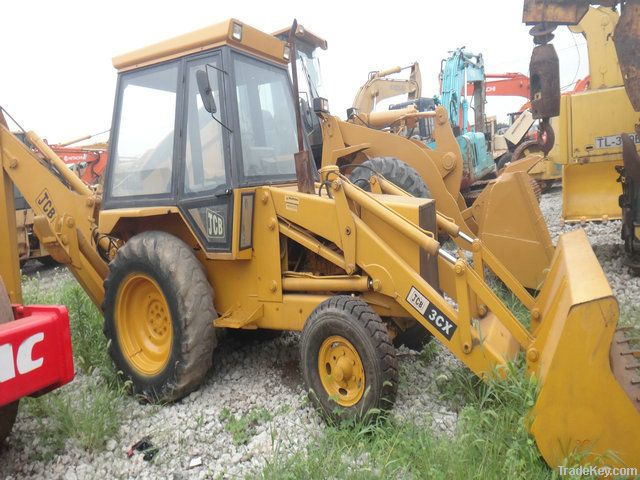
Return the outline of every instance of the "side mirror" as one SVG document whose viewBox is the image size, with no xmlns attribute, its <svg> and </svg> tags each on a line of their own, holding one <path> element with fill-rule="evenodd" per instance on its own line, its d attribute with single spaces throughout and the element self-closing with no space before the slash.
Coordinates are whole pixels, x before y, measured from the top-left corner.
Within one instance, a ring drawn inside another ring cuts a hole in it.
<svg viewBox="0 0 640 480">
<path fill-rule="evenodd" d="M 197 70 L 196 75 L 196 79 L 199 91 L 205 110 L 211 114 L 215 114 L 217 112 L 217 108 L 214 97 L 206 70 Z"/>
</svg>

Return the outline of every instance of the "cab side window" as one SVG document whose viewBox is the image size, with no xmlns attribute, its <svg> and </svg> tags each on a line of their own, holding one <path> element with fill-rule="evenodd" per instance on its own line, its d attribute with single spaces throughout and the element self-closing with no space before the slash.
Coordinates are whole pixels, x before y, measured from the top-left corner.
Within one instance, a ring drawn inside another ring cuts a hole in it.
<svg viewBox="0 0 640 480">
<path fill-rule="evenodd" d="M 234 61 L 242 153 L 243 171 L 244 178 L 256 181 L 262 181 L 295 176 L 294 155 L 297 151 L 295 113 L 292 94 L 287 71 L 237 54 Z"/>
<path fill-rule="evenodd" d="M 227 184 L 224 156 L 223 127 L 226 121 L 223 101 L 220 88 L 222 81 L 217 58 L 209 58 L 188 64 L 187 97 L 187 118 L 184 189 L 187 194 L 214 190 Z M 196 75 L 198 71 L 206 73 L 217 111 L 211 113 L 205 110 L 197 82 Z"/>
</svg>

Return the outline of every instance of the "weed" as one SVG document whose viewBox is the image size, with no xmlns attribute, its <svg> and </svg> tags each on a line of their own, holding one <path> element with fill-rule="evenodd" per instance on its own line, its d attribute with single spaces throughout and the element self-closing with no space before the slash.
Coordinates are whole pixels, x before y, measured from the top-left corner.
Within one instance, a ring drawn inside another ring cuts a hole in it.
<svg viewBox="0 0 640 480">
<path fill-rule="evenodd" d="M 116 434 L 120 425 L 121 413 L 123 409 L 123 389 L 115 389 L 98 377 L 89 377 L 86 381 L 69 385 L 36 399 L 25 398 L 21 407 L 39 422 L 40 443 L 46 447 L 39 454 L 44 458 L 49 458 L 64 449 L 65 443 L 70 440 L 80 447 L 90 450 L 96 450 L 104 447 L 104 440 Z"/>
<path fill-rule="evenodd" d="M 107 353 L 107 341 L 103 333 L 103 316 L 77 282 L 71 279 L 46 290 L 40 288 L 38 284 L 30 280 L 25 284 L 25 303 L 32 304 L 60 304 L 67 307 L 69 314 L 74 360 L 79 371 L 86 374 L 98 372 L 106 381 L 116 389 L 120 387 L 120 380 Z"/>
<path fill-rule="evenodd" d="M 68 385 L 41 397 L 23 399 L 22 410 L 38 421 L 44 450 L 39 451 L 42 457 L 50 457 L 64 448 L 65 442 L 69 440 L 86 449 L 93 450 L 102 448 L 105 440 L 116 433 L 120 425 L 123 398 L 128 387 L 117 374 L 107 353 L 107 342 L 102 331 L 102 315 L 79 285 L 73 279 L 54 284 L 51 288 L 41 288 L 40 279 L 23 279 L 25 304 L 61 304 L 66 306 L 69 312 L 70 325 L 75 366 L 83 375 Z"/>
<path fill-rule="evenodd" d="M 420 353 L 420 357 L 423 362 L 428 365 L 436 358 L 439 351 L 439 343 L 432 339 L 432 341 L 427 342 Z"/>
<path fill-rule="evenodd" d="M 430 478 L 439 479 L 462 478 L 497 478 L 540 479 L 551 478 L 552 472 L 541 458 L 526 428 L 525 418 L 536 396 L 537 384 L 526 376 L 523 367 L 519 364 L 508 369 L 505 380 L 475 381 L 459 372 L 452 379 L 467 402 L 460 412 L 457 430 L 453 438 L 439 436 L 410 422 L 381 418 L 371 424 L 355 422 L 329 426 L 322 435 L 312 440 L 306 449 L 289 456 L 278 454 L 267 464 L 260 477 L 265 479 L 324 478 Z"/>
<path fill-rule="evenodd" d="M 233 440 L 236 445 L 246 444 L 256 433 L 256 427 L 261 424 L 273 419 L 273 415 L 263 408 L 252 409 L 247 413 L 237 418 L 225 407 L 219 415 L 219 419 L 225 423 L 225 428 L 232 436 Z"/>
</svg>

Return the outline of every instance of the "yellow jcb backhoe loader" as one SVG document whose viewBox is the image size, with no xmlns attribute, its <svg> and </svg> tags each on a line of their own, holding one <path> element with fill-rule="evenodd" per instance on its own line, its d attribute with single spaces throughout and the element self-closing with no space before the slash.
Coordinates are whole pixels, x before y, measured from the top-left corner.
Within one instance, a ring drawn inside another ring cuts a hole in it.
<svg viewBox="0 0 640 480">
<path fill-rule="evenodd" d="M 139 395 L 156 400 L 173 401 L 198 388 L 210 366 L 218 328 L 301 330 L 301 370 L 313 401 L 326 416 L 358 417 L 376 407 L 391 408 L 399 381 L 393 335 L 420 325 L 481 378 L 493 374 L 523 351 L 529 371 L 540 379 L 541 391 L 533 410 L 532 432 L 546 461 L 554 467 L 576 451 L 588 450 L 584 461 L 615 451 L 611 465 L 640 466 L 640 415 L 637 410 L 638 386 L 629 383 L 633 355 L 615 355 L 623 344 L 613 343 L 618 315 L 617 303 L 582 230 L 561 236 L 547 278 L 535 299 L 482 241 L 468 236 L 466 224 L 444 217 L 452 204 L 411 196 L 383 176 L 371 175 L 365 191 L 342 174 L 337 164 L 368 148 L 377 154 L 421 159 L 426 154 L 408 140 L 341 122 L 327 113 L 325 102 L 316 102 L 325 137 L 320 178 L 312 170 L 303 140 L 300 114 L 286 69 L 295 47 L 233 19 L 114 58 L 118 76 L 109 159 L 103 196 L 87 188 L 33 132 L 27 133 L 29 148 L 0 124 L 0 244 L 15 243 L 12 185 L 16 184 L 36 213 L 35 231 L 55 259 L 67 265 L 95 303 L 103 309 L 111 357 Z M 531 327 L 523 325 L 487 284 L 488 268 L 517 296 L 530 313 Z M 16 265 L 17 248 L 0 249 L 0 272 L 14 301 L 19 300 L 19 276 L 5 265 Z M 471 258 L 444 249 L 435 238 L 439 228 L 467 247 Z M 440 125 L 451 132 L 446 117 L 440 117 Z"/>
</svg>

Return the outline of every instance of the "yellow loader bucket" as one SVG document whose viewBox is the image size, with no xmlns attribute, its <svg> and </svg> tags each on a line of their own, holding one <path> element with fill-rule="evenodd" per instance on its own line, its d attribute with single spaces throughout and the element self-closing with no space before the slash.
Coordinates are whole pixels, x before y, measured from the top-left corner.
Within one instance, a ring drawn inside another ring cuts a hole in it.
<svg viewBox="0 0 640 480">
<path fill-rule="evenodd" d="M 537 290 L 542 284 L 554 254 L 554 249 L 548 229 L 532 187 L 529 175 L 525 172 L 511 172 L 507 171 L 486 186 L 472 206 L 473 218 L 478 226 L 477 235 L 483 242 L 500 260 L 507 268 L 525 287 Z"/>
<path fill-rule="evenodd" d="M 617 182 L 618 175 L 614 166 L 622 165 L 622 161 L 611 161 L 607 162 L 595 162 L 582 164 L 576 163 L 567 164 L 563 166 L 562 182 L 563 192 L 563 217 L 567 222 L 588 221 L 597 221 L 621 218 L 621 209 L 617 200 L 622 193 L 621 183 Z"/>
<path fill-rule="evenodd" d="M 537 401 L 532 412 L 530 429 L 544 458 L 550 466 L 560 466 L 566 458 L 586 463 L 615 467 L 636 467 L 640 472 L 640 377 L 636 369 L 640 363 L 639 352 L 634 353 L 631 342 L 622 331 L 616 332 L 619 309 L 611 289 L 583 231 L 579 230 L 561 236 L 547 280 L 535 303 L 540 320 L 532 325 L 535 338 L 527 352 L 528 369 L 539 378 L 541 387 Z"/>
</svg>

